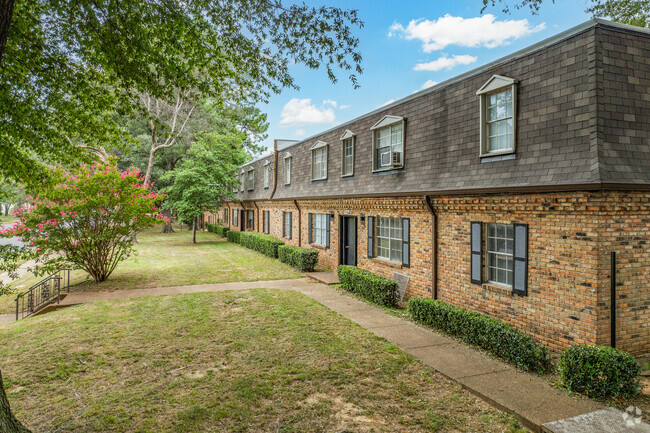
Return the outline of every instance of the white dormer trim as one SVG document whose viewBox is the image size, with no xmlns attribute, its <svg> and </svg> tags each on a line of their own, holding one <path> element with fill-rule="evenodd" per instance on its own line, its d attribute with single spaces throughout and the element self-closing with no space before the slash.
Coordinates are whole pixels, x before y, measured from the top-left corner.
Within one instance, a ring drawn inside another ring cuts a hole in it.
<svg viewBox="0 0 650 433">
<path fill-rule="evenodd" d="M 249 169 L 248 167 L 248 172 L 256 170 L 252 167 L 250 167 Z"/>
<path fill-rule="evenodd" d="M 510 78 L 498 75 L 493 75 L 476 93 L 476 95 L 480 95 L 492 92 L 501 89 L 505 87 L 511 86 L 517 83 L 517 80 Z"/>
<path fill-rule="evenodd" d="M 327 143 L 324 142 L 319 140 L 310 148 L 310 150 L 314 150 L 322 148 L 327 146 Z"/>
<path fill-rule="evenodd" d="M 346 129 L 342 136 L 340 137 L 340 141 L 342 141 L 353 137 L 357 134 L 355 134 L 351 131 Z"/>
<path fill-rule="evenodd" d="M 373 125 L 369 130 L 373 130 L 381 128 L 405 121 L 403 117 L 389 115 L 385 115 L 382 119 Z"/>
<path fill-rule="evenodd" d="M 264 166 L 266 166 L 270 165 L 271 162 L 267 160 L 267 161 L 264 162 Z"/>
<path fill-rule="evenodd" d="M 284 159 L 290 158 L 293 156 L 288 152 L 287 151 L 284 157 Z"/>
</svg>

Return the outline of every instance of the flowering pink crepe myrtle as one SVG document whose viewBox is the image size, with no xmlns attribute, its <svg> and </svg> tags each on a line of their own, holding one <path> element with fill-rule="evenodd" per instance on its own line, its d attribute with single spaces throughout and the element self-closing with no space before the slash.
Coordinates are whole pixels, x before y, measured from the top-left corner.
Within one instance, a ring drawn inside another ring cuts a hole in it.
<svg viewBox="0 0 650 433">
<path fill-rule="evenodd" d="M 17 221 L 13 226 L 0 230 L 0 237 L 18 236 L 25 244 L 22 259 L 35 258 L 44 273 L 63 266 L 72 266 L 87 271 L 98 283 L 108 278 L 119 262 L 127 258 L 131 254 L 133 234 L 160 223 L 167 222 L 168 218 L 158 211 L 157 204 L 164 196 L 153 191 L 143 183 L 143 177 L 137 169 L 133 168 L 122 172 L 117 169 L 115 160 L 105 163 L 97 163 L 93 165 L 83 165 L 76 170 L 68 171 L 56 166 L 52 171 L 51 181 L 43 185 L 30 197 L 26 207 L 14 211 Z"/>
</svg>

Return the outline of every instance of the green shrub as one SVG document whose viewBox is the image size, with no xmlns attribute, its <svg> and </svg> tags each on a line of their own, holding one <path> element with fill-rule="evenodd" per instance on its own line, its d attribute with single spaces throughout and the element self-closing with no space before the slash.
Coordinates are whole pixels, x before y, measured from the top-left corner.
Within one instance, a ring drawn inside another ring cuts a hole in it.
<svg viewBox="0 0 650 433">
<path fill-rule="evenodd" d="M 391 280 L 353 266 L 338 265 L 338 275 L 340 283 L 342 287 L 365 298 L 374 303 L 386 306 L 395 306 L 398 298 L 398 286 L 396 282 Z"/>
<path fill-rule="evenodd" d="M 240 236 L 242 232 L 238 231 L 228 231 L 226 235 L 228 242 L 236 243 L 240 243 Z"/>
<path fill-rule="evenodd" d="M 462 339 L 468 343 L 479 347 L 488 351 L 499 358 L 506 360 L 525 370 L 543 373 L 550 371 L 551 363 L 547 349 L 534 341 L 531 337 L 523 332 L 513 328 L 506 322 L 481 314 L 450 305 L 438 300 L 415 298 L 410 298 L 408 305 L 408 310 L 412 318 L 418 322 L 435 328 Z"/>
<path fill-rule="evenodd" d="M 253 232 L 241 232 L 240 239 L 240 244 L 243 246 L 256 251 L 273 258 L 278 258 L 278 246 L 284 245 L 284 242 L 274 237 L 264 234 Z"/>
<path fill-rule="evenodd" d="M 630 398 L 637 396 L 641 388 L 640 381 L 641 369 L 637 361 L 628 353 L 611 347 L 590 345 L 576 345 L 568 348 L 560 355 L 558 367 L 564 386 L 573 391 L 600 398 L 621 396 Z"/>
<path fill-rule="evenodd" d="M 288 245 L 280 245 L 278 248 L 278 257 L 279 261 L 288 264 L 301 272 L 309 272 L 313 271 L 318 259 L 318 251 L 310 248 L 305 248 Z"/>
<path fill-rule="evenodd" d="M 209 232 L 215 233 L 223 237 L 227 237 L 227 233 L 231 230 L 228 227 L 215 224 L 208 223 L 207 222 L 206 227 Z"/>
</svg>

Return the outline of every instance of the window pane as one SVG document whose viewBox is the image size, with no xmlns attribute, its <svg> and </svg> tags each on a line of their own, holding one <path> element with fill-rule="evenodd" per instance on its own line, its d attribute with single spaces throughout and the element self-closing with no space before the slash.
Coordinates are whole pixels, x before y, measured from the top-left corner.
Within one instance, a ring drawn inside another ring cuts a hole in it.
<svg viewBox="0 0 650 433">
<path fill-rule="evenodd" d="M 401 219 L 397 218 L 383 218 L 379 217 L 377 223 L 375 241 L 377 258 L 379 257 L 394 261 L 401 262 L 402 258 L 402 238 Z"/>
<path fill-rule="evenodd" d="M 486 244 L 487 256 L 486 264 L 487 268 L 487 277 L 490 282 L 511 285 L 513 277 L 513 259 L 512 255 L 513 241 L 513 226 L 506 224 L 488 224 Z"/>
</svg>

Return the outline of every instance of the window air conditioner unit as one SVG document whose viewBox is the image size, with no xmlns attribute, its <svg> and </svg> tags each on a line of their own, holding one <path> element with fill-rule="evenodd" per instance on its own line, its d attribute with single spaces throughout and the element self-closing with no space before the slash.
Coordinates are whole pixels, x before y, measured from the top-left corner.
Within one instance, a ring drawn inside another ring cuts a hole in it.
<svg viewBox="0 0 650 433">
<path fill-rule="evenodd" d="M 383 152 L 385 153 L 381 153 L 380 159 L 381 157 L 381 165 L 382 167 L 386 167 L 391 165 L 391 152 Z"/>
<path fill-rule="evenodd" d="M 402 157 L 402 153 L 400 152 L 393 152 L 391 153 L 392 157 L 392 166 L 395 167 L 401 167 L 403 164 Z"/>
</svg>

